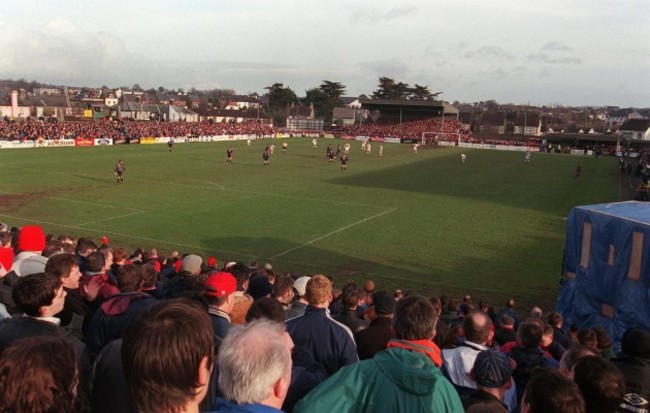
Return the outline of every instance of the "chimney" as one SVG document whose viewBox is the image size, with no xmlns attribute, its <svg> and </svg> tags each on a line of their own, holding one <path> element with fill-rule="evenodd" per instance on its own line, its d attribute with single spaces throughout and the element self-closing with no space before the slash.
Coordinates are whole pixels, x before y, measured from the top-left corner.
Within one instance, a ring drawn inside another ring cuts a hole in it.
<svg viewBox="0 0 650 413">
<path fill-rule="evenodd" d="M 16 118 L 18 114 L 18 92 L 14 89 L 11 93 L 11 117 Z"/>
</svg>

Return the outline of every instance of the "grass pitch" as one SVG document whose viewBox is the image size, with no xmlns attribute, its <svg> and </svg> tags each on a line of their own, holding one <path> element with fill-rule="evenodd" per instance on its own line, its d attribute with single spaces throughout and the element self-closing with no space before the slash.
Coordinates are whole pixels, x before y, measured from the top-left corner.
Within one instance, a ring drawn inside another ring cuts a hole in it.
<svg viewBox="0 0 650 413">
<path fill-rule="evenodd" d="M 270 262 L 278 272 L 291 271 L 300 274 L 323 273 L 332 276 L 339 287 L 344 281 L 372 279 L 382 288 L 401 288 L 425 294 L 464 294 L 472 291 L 477 299 L 487 299 L 499 308 L 508 296 L 518 298 L 523 306 L 537 304 L 549 309 L 553 304 L 561 269 L 566 216 L 573 206 L 619 200 L 619 174 L 615 157 L 591 158 L 550 154 L 533 154 L 531 163 L 524 163 L 524 153 L 450 148 L 423 149 L 415 156 L 409 145 L 384 144 L 384 158 L 378 158 L 378 144 L 374 143 L 371 156 L 361 151 L 359 142 L 353 142 L 347 173 L 340 170 L 339 162 L 329 165 L 324 154 L 327 143 L 344 145 L 344 141 L 320 139 L 316 150 L 307 138 L 290 139 L 287 155 L 282 153 L 279 140 L 244 142 L 176 144 L 170 154 L 165 145 L 128 145 L 88 148 L 47 148 L 28 150 L 0 150 L 0 220 L 14 226 L 38 223 L 49 233 L 92 237 L 110 236 L 112 246 L 155 248 L 165 254 L 172 250 L 216 256 L 219 262 L 236 260 Z M 119 158 L 128 167 L 124 184 L 116 184 L 112 169 Z M 263 146 L 274 142 L 277 146 L 269 167 L 262 166 Z M 225 151 L 231 143 L 235 148 L 233 165 L 227 165 Z M 576 164 L 581 163 L 582 177 L 574 178 Z M 467 164 L 460 163 L 460 151 L 468 155 Z"/>
</svg>

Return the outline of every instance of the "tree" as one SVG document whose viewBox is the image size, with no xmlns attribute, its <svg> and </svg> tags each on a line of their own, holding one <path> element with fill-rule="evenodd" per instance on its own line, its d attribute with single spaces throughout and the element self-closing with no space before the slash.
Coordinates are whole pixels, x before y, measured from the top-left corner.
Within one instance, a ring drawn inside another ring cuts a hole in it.
<svg viewBox="0 0 650 413">
<path fill-rule="evenodd" d="M 271 86 L 264 88 L 268 91 L 267 95 L 268 97 L 269 113 L 275 122 L 279 124 L 285 122 L 288 115 L 289 104 L 299 101 L 294 91 L 280 83 L 276 83 Z"/>
<path fill-rule="evenodd" d="M 372 99 L 400 100 L 404 100 L 409 96 L 410 90 L 409 85 L 401 82 L 397 83 L 396 84 L 395 80 L 387 77 L 379 77 L 379 83 L 378 88 L 372 95 Z"/>
<path fill-rule="evenodd" d="M 428 87 L 415 84 L 413 88 L 410 89 L 409 100 L 428 101 L 432 101 L 443 92 L 431 93 Z"/>
<path fill-rule="evenodd" d="M 318 90 L 326 97 L 326 102 L 324 102 L 324 107 L 318 109 L 315 102 L 314 104 L 316 113 L 324 113 L 322 117 L 326 123 L 331 123 L 333 115 L 333 109 L 339 105 L 339 99 L 345 92 L 346 87 L 339 82 L 335 82 L 324 80 L 322 84 L 320 85 Z"/>
<path fill-rule="evenodd" d="M 332 110 L 330 97 L 323 92 L 320 88 L 312 88 L 314 89 L 307 90 L 305 98 L 301 99 L 303 103 L 308 104 L 313 104 L 314 108 L 315 116 L 318 118 L 322 118 L 326 123 L 331 122 L 332 116 Z"/>
</svg>

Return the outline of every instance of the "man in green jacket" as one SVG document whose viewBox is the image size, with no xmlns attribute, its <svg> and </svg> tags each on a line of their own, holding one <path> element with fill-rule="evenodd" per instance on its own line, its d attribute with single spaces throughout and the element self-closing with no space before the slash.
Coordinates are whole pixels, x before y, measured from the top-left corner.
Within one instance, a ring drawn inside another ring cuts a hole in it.
<svg viewBox="0 0 650 413">
<path fill-rule="evenodd" d="M 389 341 L 386 349 L 377 353 L 374 358 L 350 365 L 343 368 L 309 393 L 294 409 L 294 413 L 333 412 L 341 413 L 350 412 L 360 413 L 381 412 L 411 412 L 464 413 L 463 408 L 457 393 L 453 386 L 442 374 L 439 368 L 442 363 L 439 348 L 431 341 L 435 334 L 436 314 L 432 306 L 426 298 L 419 296 L 410 296 L 398 302 L 393 319 L 393 327 L 396 339 Z"/>
</svg>

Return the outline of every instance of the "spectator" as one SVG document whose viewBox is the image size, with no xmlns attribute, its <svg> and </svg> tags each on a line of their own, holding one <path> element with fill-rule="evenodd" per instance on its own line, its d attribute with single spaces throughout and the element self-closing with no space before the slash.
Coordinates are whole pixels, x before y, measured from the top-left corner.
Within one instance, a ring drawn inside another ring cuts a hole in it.
<svg viewBox="0 0 650 413">
<path fill-rule="evenodd" d="M 62 311 L 64 305 L 66 293 L 59 278 L 42 273 L 28 275 L 20 279 L 12 289 L 12 299 L 25 316 L 7 319 L 0 323 L 0 352 L 11 343 L 23 338 L 44 336 L 65 339 L 75 350 L 79 362 L 85 357 L 85 346 L 80 340 L 70 335 L 66 330 L 59 326 L 60 320 L 54 316 Z M 85 363 L 84 367 L 88 367 L 90 363 Z"/>
<path fill-rule="evenodd" d="M 306 276 L 299 277 L 294 283 L 293 286 L 296 292 L 296 297 L 289 308 L 285 310 L 285 320 L 298 316 L 303 314 L 308 303 L 306 297 L 306 287 L 307 283 L 310 279 L 310 277 Z"/>
<path fill-rule="evenodd" d="M 96 244 L 91 240 L 87 238 L 79 238 L 75 247 L 75 253 L 77 258 L 79 262 L 80 271 L 85 274 L 87 270 L 86 265 L 86 259 L 91 253 L 96 252 L 98 248 Z"/>
<path fill-rule="evenodd" d="M 596 333 L 597 341 L 597 348 L 601 357 L 607 360 L 611 360 L 614 356 L 613 344 L 606 330 L 602 327 L 597 327 L 593 329 Z"/>
<path fill-rule="evenodd" d="M 290 277 L 284 276 L 276 279 L 275 283 L 273 285 L 273 296 L 278 302 L 282 304 L 283 309 L 285 310 L 289 308 L 295 296 L 293 286 L 294 281 Z"/>
<path fill-rule="evenodd" d="M 459 387 L 476 388 L 476 383 L 470 378 L 470 373 L 475 361 L 476 357 L 480 351 L 487 350 L 487 345 L 491 340 L 493 335 L 492 328 L 492 322 L 486 314 L 481 312 L 471 312 L 463 321 L 464 340 L 458 348 L 442 350 L 444 369 L 453 384 Z"/>
<path fill-rule="evenodd" d="M 105 253 L 99 251 L 95 251 L 88 254 L 85 258 L 85 271 L 80 281 L 82 297 L 90 301 L 94 301 L 97 297 L 100 303 L 103 302 L 114 295 L 119 293 L 120 291 L 117 285 L 117 279 L 113 280 L 109 275 L 108 272 L 112 263 L 107 262 Z M 98 294 L 94 294 L 94 290 L 91 289 L 92 294 L 86 295 L 89 284 L 101 284 Z M 78 253 L 77 260 L 80 256 Z"/>
<path fill-rule="evenodd" d="M 467 410 L 470 406 L 495 402 L 501 405 L 505 412 L 507 407 L 503 402 L 506 391 L 512 387 L 512 366 L 511 359 L 499 350 L 485 350 L 478 353 L 470 374 L 472 379 L 476 384 L 476 389 L 472 392 L 462 397 L 463 407 Z"/>
<path fill-rule="evenodd" d="M 190 275 L 195 276 L 200 275 L 201 271 L 202 258 L 197 255 L 191 254 L 184 257 L 181 264 L 180 271 L 182 272 L 186 272 Z"/>
<path fill-rule="evenodd" d="M 155 265 L 150 263 L 142 265 L 143 282 L 142 291 L 148 294 L 157 299 L 162 299 L 162 295 L 158 289 L 158 285 L 160 272 L 157 270 Z M 149 262 L 155 262 L 154 260 Z"/>
<path fill-rule="evenodd" d="M 367 324 L 363 318 L 358 315 L 357 309 L 360 297 L 359 294 L 359 289 L 354 285 L 349 285 L 343 288 L 341 299 L 342 307 L 341 312 L 333 316 L 332 318 L 348 327 L 352 332 L 354 334 L 367 327 Z"/>
<path fill-rule="evenodd" d="M 526 387 L 527 383 L 530 378 L 532 369 L 536 367 L 552 367 L 556 368 L 560 365 L 552 358 L 549 359 L 541 348 L 543 330 L 537 323 L 531 322 L 523 322 L 518 332 L 518 336 L 517 345 L 513 347 L 510 356 L 516 361 L 517 365 L 513 373 L 513 378 L 515 382 L 517 391 L 517 399 L 520 400 Z"/>
<path fill-rule="evenodd" d="M 464 303 L 460 305 L 458 312 L 458 316 L 452 320 L 450 321 L 449 326 L 451 328 L 456 327 L 454 326 L 459 325 L 463 324 L 463 318 L 475 310 L 471 303 L 464 302 Z"/>
<path fill-rule="evenodd" d="M 18 252 L 15 256 L 12 266 L 12 270 L 16 277 L 21 277 L 27 275 L 27 272 L 34 274 L 32 266 L 25 262 L 29 257 L 31 261 L 40 263 L 44 266 L 48 259 L 41 255 L 46 245 L 45 235 L 41 227 L 36 225 L 27 225 L 21 228 L 18 236 L 16 248 Z M 15 282 L 11 275 L 7 275 L 10 279 L 10 285 Z"/>
<path fill-rule="evenodd" d="M 556 341 L 566 349 L 570 348 L 571 342 L 570 338 L 566 335 L 562 329 L 563 325 L 563 318 L 561 314 L 555 311 L 548 314 L 548 320 L 549 324 L 553 327 L 554 335 L 554 340 Z"/>
<path fill-rule="evenodd" d="M 390 341 L 387 349 L 377 353 L 372 360 L 365 360 L 341 370 L 317 387 L 300 402 L 296 405 L 295 412 L 335 412 L 340 413 L 353 412 L 358 413 L 384 411 L 427 412 L 463 412 L 462 405 L 453 387 L 443 376 L 439 369 L 442 362 L 439 349 L 432 341 L 435 331 L 436 316 L 433 308 L 426 298 L 418 296 L 410 296 L 399 301 L 395 310 L 393 321 L 396 339 Z"/>
<path fill-rule="evenodd" d="M 119 269 L 117 276 L 117 282 L 120 293 L 113 296 L 104 302 L 92 317 L 85 334 L 86 340 L 91 356 L 95 358 L 102 348 L 111 341 L 122 337 L 126 329 L 131 322 L 140 312 L 156 303 L 156 299 L 145 293 L 141 292 L 142 284 L 142 272 L 140 266 L 136 264 L 126 264 Z"/>
<path fill-rule="evenodd" d="M 214 337 L 211 324 L 207 313 L 194 303 L 185 299 L 162 301 L 142 311 L 127 330 L 124 337 L 121 352 L 129 395 L 140 413 L 167 412 L 197 412 L 199 404 L 207 394 L 214 355 Z"/>
<path fill-rule="evenodd" d="M 621 371 L 625 378 L 627 391 L 624 402 L 620 405 L 620 410 L 626 412 L 638 412 L 643 410 L 648 411 L 650 408 L 650 332 L 638 327 L 634 327 L 629 329 L 624 333 L 621 341 L 622 353 L 619 357 L 612 360 L 612 363 Z"/>
<path fill-rule="evenodd" d="M 232 274 L 237 279 L 237 289 L 235 295 L 235 300 L 232 311 L 230 315 L 232 325 L 233 324 L 244 324 L 245 320 L 246 314 L 253 302 L 253 297 L 244 292 L 248 289 L 249 284 L 250 268 L 241 262 L 237 262 L 232 265 L 226 266 L 226 270 Z"/>
<path fill-rule="evenodd" d="M 544 324 L 541 348 L 546 352 L 552 356 L 556 361 L 559 361 L 566 350 L 564 347 L 563 347 L 553 339 L 554 335 L 553 328 L 548 324 Z"/>
<path fill-rule="evenodd" d="M 385 349 L 389 341 L 395 337 L 392 328 L 392 322 L 396 301 L 388 292 L 380 290 L 374 293 L 373 298 L 373 305 L 376 316 L 370 323 L 368 328 L 358 331 L 355 335 L 357 342 L 357 349 L 360 361 L 371 358 L 378 352 Z"/>
<path fill-rule="evenodd" d="M 221 343 L 228 333 L 231 327 L 230 317 L 229 315 L 234 305 L 234 295 L 237 286 L 237 282 L 234 276 L 227 272 L 218 272 L 209 276 L 206 281 L 203 294 L 209 305 L 209 313 L 217 343 Z"/>
<path fill-rule="evenodd" d="M 64 307 L 62 311 L 56 315 L 61 321 L 60 325 L 82 340 L 84 321 L 91 316 L 93 310 L 86 300 L 82 298 L 79 293 L 79 289 L 81 274 L 79 270 L 78 261 L 74 255 L 69 253 L 60 253 L 51 257 L 45 267 L 45 273 L 61 280 L 64 289 L 66 293 Z M 94 282 L 85 286 L 86 296 L 97 295 L 101 283 Z"/>
<path fill-rule="evenodd" d="M 457 315 L 459 304 L 457 299 L 449 299 L 446 310 L 441 316 L 441 320 L 447 324 L 448 325 L 450 325 L 451 321 L 455 319 Z"/>
<path fill-rule="evenodd" d="M 595 330 L 588 328 L 582 328 L 577 331 L 576 338 L 579 344 L 594 350 L 597 351 L 598 344 L 597 337 Z"/>
<path fill-rule="evenodd" d="M 494 336 L 494 340 L 499 346 L 503 346 L 506 343 L 516 341 L 517 336 L 515 332 L 514 327 L 515 320 L 511 317 L 509 315 L 503 314 L 499 320 L 498 327 L 495 331 Z"/>
<path fill-rule="evenodd" d="M 328 307 L 332 299 L 332 283 L 325 275 L 316 275 L 307 282 L 306 293 L 308 304 L 303 314 L 286 321 L 287 330 L 294 342 L 296 348 L 304 349 L 310 352 L 313 357 L 321 366 L 328 378 L 342 367 L 359 361 L 353 335 L 349 328 L 331 319 L 328 313 Z"/>
<path fill-rule="evenodd" d="M 218 399 L 216 412 L 279 412 L 287 395 L 291 379 L 291 361 L 290 346 L 284 338 L 284 329 L 281 324 L 265 320 L 258 320 L 244 326 L 235 326 L 225 340 L 219 350 L 218 359 L 219 377 L 218 381 L 223 397 Z"/>
<path fill-rule="evenodd" d="M 515 331 L 518 331 L 519 325 L 521 322 L 521 318 L 515 309 L 515 301 L 512 297 L 506 302 L 506 306 L 498 312 L 496 316 L 496 320 L 500 320 L 502 315 L 507 315 L 511 317 L 516 321 L 514 325 Z"/>
<path fill-rule="evenodd" d="M 261 298 L 270 296 L 273 290 L 273 285 L 269 281 L 266 275 L 258 273 L 251 275 L 250 279 L 246 293 L 254 299 L 252 300 L 256 300 Z"/>
<path fill-rule="evenodd" d="M 576 384 L 556 370 L 548 369 L 539 369 L 531 377 L 526 386 L 524 395 L 522 399 L 521 413 L 586 413 L 585 403 L 579 389 Z"/>
<path fill-rule="evenodd" d="M 72 413 L 80 410 L 81 406 L 75 407 L 75 403 L 79 382 L 78 369 L 75 359 L 74 351 L 67 342 L 59 338 L 32 337 L 16 341 L 5 350 L 0 358 L 0 411 L 15 413 Z"/>
<path fill-rule="evenodd" d="M 323 381 L 324 375 L 318 363 L 312 358 L 310 358 L 309 353 L 294 349 L 292 353 L 292 367 L 291 382 L 284 402 L 282 406 L 282 412 L 291 413 L 295 404 L 307 394 L 316 386 Z M 266 297 L 255 301 L 247 314 L 246 321 L 249 323 L 259 319 L 266 319 L 278 323 L 284 327 L 284 311 L 281 304 L 276 300 L 270 297 Z M 290 344 L 293 349 L 293 343 L 289 335 L 284 331 L 285 338 Z M 295 364 L 298 359 L 300 365 Z"/>
<path fill-rule="evenodd" d="M 571 379 L 573 379 L 573 368 L 578 361 L 582 358 L 588 356 L 593 356 L 597 355 L 595 352 L 588 348 L 578 345 L 574 345 L 565 352 L 559 362 L 559 366 L 558 368 L 562 374 Z"/>
<path fill-rule="evenodd" d="M 448 325 L 439 318 L 441 315 L 443 306 L 442 305 L 442 301 L 437 297 L 433 296 L 428 299 L 434 308 L 438 321 L 436 324 L 436 334 L 434 338 L 434 341 L 439 348 L 445 348 L 445 339 L 449 333 L 450 329 Z"/>
<path fill-rule="evenodd" d="M 625 383 L 625 379 L 620 371 L 610 362 L 600 357 L 594 356 L 588 356 L 579 360 L 573 369 L 573 380 L 580 389 L 586 404 L 587 413 L 616 413 L 626 393 Z"/>
</svg>

